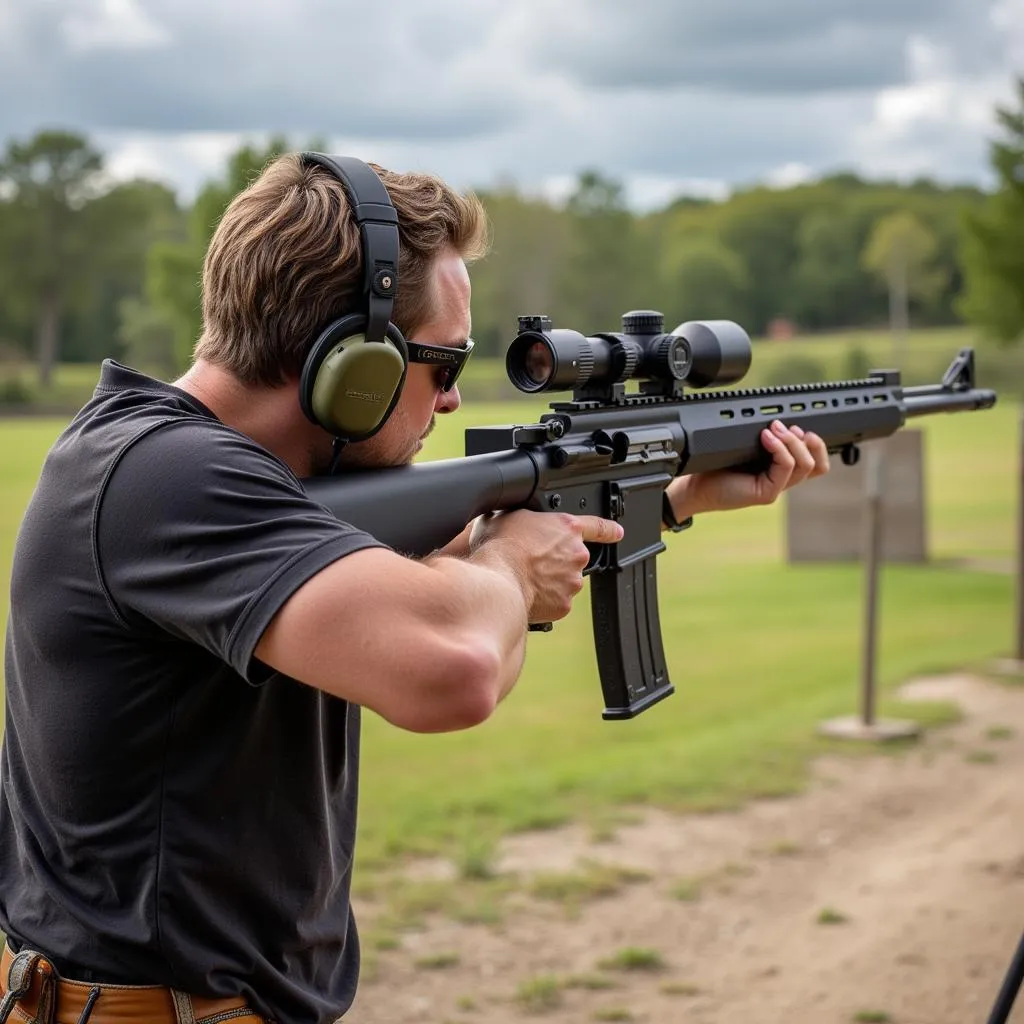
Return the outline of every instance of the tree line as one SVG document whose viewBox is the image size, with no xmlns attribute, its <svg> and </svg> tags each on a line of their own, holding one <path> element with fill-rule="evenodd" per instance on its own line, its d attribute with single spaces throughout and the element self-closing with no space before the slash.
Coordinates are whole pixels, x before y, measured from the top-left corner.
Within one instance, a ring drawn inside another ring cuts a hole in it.
<svg viewBox="0 0 1024 1024">
<path fill-rule="evenodd" d="M 739 321 L 755 337 L 779 331 L 818 332 L 891 323 L 900 308 L 916 325 L 945 325 L 970 320 L 1005 342 L 1024 332 L 1024 87 L 1019 81 L 1019 109 L 996 110 L 1001 136 L 990 149 L 999 185 L 992 191 L 920 180 L 907 184 L 840 173 L 788 188 L 748 187 L 720 201 L 684 197 L 644 215 L 629 210 L 621 184 L 597 170 L 582 171 L 567 202 L 555 205 L 510 185 L 478 191 L 493 225 L 492 252 L 472 269 L 474 335 L 482 354 L 499 355 L 514 335 L 519 314 L 546 313 L 559 325 L 590 333 L 617 329 L 622 312 L 640 307 L 660 309 L 669 328 L 684 320 L 722 318 Z M 0 360 L 34 359 L 45 385 L 57 361 L 94 362 L 108 355 L 169 375 L 183 369 L 200 330 L 199 285 L 203 252 L 227 203 L 274 156 L 291 149 L 324 147 L 318 139 L 295 144 L 280 136 L 265 146 L 243 145 L 188 204 L 158 181 L 111 181 L 101 154 L 83 134 L 47 129 L 26 140 L 9 140 L 0 159 Z"/>
</svg>

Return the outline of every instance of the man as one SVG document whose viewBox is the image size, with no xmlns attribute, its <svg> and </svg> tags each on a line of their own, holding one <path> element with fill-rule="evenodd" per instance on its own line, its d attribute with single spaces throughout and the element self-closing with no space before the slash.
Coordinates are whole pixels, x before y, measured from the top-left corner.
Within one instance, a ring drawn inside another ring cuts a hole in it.
<svg viewBox="0 0 1024 1024">
<path fill-rule="evenodd" d="M 516 512 L 482 519 L 429 559 L 407 559 L 332 516 L 305 495 L 300 479 L 345 465 L 384 466 L 410 462 L 440 414 L 455 412 L 461 401 L 449 369 L 412 359 L 441 345 L 466 354 L 470 329 L 468 261 L 483 254 L 486 224 L 480 205 L 429 176 L 378 171 L 396 210 L 401 245 L 392 321 L 407 340 L 411 361 L 396 405 L 373 435 L 341 447 L 300 399 L 305 362 L 320 331 L 364 303 L 363 247 L 342 182 L 322 164 L 290 155 L 275 162 L 229 206 L 208 249 L 203 274 L 203 331 L 189 372 L 170 386 L 107 360 L 94 396 L 50 451 L 20 532 L 14 559 L 6 661 L 7 707 L 0 801 L 0 927 L 11 939 L 3 964 L 0 1021 L 56 1011 L 59 1024 L 114 1021 L 269 1021 L 322 1024 L 345 1013 L 354 996 L 360 956 L 349 896 L 355 829 L 360 707 L 367 706 L 400 728 L 422 732 L 468 728 L 488 718 L 520 675 L 528 623 L 562 619 L 582 586 L 588 541 L 615 542 L 622 527 L 600 517 Z M 772 501 L 786 488 L 829 468 L 822 440 L 777 424 L 763 435 L 773 466 L 759 478 L 724 472 L 674 481 L 669 492 L 676 517 Z"/>
</svg>

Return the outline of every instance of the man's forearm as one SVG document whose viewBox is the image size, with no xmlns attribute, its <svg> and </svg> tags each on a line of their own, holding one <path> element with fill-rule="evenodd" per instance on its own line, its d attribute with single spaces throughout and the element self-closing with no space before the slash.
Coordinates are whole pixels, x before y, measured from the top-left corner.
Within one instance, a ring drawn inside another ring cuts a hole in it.
<svg viewBox="0 0 1024 1024">
<path fill-rule="evenodd" d="M 470 554 L 468 526 L 465 532 L 426 562 L 436 570 L 457 581 L 465 602 L 474 609 L 480 631 L 490 636 L 499 651 L 500 670 L 495 677 L 495 704 L 501 701 L 514 686 L 521 672 L 525 656 L 529 598 L 524 591 L 524 583 L 512 559 L 507 557 L 493 545 L 484 545 Z"/>
</svg>

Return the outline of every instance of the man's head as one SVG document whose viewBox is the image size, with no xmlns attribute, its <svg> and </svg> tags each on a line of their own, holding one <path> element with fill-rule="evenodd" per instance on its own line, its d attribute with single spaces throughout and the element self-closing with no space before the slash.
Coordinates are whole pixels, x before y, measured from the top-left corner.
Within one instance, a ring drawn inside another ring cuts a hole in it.
<svg viewBox="0 0 1024 1024">
<path fill-rule="evenodd" d="M 225 211 L 207 251 L 203 275 L 203 333 L 196 347 L 195 358 L 216 365 L 250 387 L 295 388 L 308 351 L 324 327 L 339 316 L 362 311 L 363 260 L 359 235 L 342 184 L 324 168 L 304 165 L 292 154 L 274 161 Z M 485 254 L 487 225 L 483 209 L 475 197 L 461 195 L 432 175 L 391 173 L 373 165 L 397 210 L 400 242 L 399 283 L 392 320 L 409 340 L 450 345 L 463 345 L 469 333 L 469 285 L 466 263 Z M 400 402 L 378 435 L 345 449 L 345 461 L 376 465 L 410 461 L 432 424 L 434 414 L 458 408 L 458 389 L 445 393 L 437 385 L 444 377 L 434 366 L 411 364 Z M 325 432 L 311 428 L 314 468 L 321 469 L 329 457 L 330 439 Z"/>
</svg>

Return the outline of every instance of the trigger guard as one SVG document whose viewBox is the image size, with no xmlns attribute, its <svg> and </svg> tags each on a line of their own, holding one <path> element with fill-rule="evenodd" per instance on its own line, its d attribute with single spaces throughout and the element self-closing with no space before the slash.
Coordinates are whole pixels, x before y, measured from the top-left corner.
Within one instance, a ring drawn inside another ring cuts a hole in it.
<svg viewBox="0 0 1024 1024">
<path fill-rule="evenodd" d="M 583 571 L 583 575 L 586 576 L 598 571 L 601 571 L 607 568 L 607 558 L 611 545 L 593 542 L 585 542 L 585 545 L 590 553 L 590 558 L 586 566 Z"/>
</svg>

